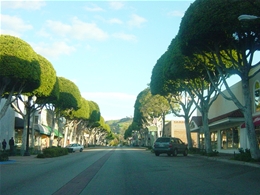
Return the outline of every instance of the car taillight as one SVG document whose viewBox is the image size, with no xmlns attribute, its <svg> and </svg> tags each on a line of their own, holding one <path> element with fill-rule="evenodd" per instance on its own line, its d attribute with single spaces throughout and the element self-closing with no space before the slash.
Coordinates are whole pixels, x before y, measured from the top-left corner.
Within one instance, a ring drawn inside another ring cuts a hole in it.
<svg viewBox="0 0 260 195">
<path fill-rule="evenodd" d="M 169 147 L 170 148 L 172 148 L 172 144 L 170 142 Z"/>
</svg>

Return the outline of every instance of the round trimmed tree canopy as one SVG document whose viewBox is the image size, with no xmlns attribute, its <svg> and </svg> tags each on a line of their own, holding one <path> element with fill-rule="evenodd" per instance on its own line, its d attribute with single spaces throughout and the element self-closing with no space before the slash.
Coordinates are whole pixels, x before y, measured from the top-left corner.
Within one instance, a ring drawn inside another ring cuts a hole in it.
<svg viewBox="0 0 260 195">
<path fill-rule="evenodd" d="M 39 87 L 40 85 L 40 77 L 41 71 L 37 55 L 30 45 L 24 41 L 16 37 L 11 36 L 7 35 L 0 35 L 0 75 L 1 87 L 6 86 L 6 92 L 10 91 L 14 86 L 16 91 L 22 87 L 24 92 L 30 92 Z"/>
</svg>

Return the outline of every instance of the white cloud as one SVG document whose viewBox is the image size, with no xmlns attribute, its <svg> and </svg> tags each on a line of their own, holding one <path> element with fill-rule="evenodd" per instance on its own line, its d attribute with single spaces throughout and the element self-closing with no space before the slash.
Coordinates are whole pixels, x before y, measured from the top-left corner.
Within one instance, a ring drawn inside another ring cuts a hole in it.
<svg viewBox="0 0 260 195">
<path fill-rule="evenodd" d="M 71 55 L 69 54 L 76 50 L 75 49 L 73 46 L 66 45 L 68 44 L 64 42 L 63 42 L 55 42 L 51 45 L 44 43 L 40 43 L 34 44 L 36 43 L 31 44 L 34 50 L 41 55 L 46 57 L 47 58 L 51 57 L 52 58 L 56 58 L 60 56 L 61 55 Z"/>
<path fill-rule="evenodd" d="M 141 25 L 147 21 L 146 19 L 142 17 L 135 14 L 132 14 L 130 20 L 128 22 L 129 26 L 132 27 L 141 27 Z"/>
<path fill-rule="evenodd" d="M 124 40 L 129 41 L 135 41 L 133 42 L 137 41 L 137 39 L 135 35 L 122 33 L 115 33 L 114 32 L 113 37 Z"/>
<path fill-rule="evenodd" d="M 4 8 L 19 9 L 34 10 L 38 10 L 42 7 L 45 6 L 45 2 L 41 0 L 42 1 L 36 1 L 38 0 L 31 1 L 32 0 L 28 1 L 1 1 L 2 10 Z"/>
<path fill-rule="evenodd" d="M 97 6 L 98 5 L 92 4 L 90 5 L 92 6 L 86 6 L 83 8 L 87 11 L 92 12 L 97 12 L 104 11 L 102 8 Z"/>
<path fill-rule="evenodd" d="M 2 15 L 1 13 L 1 30 L 9 29 L 7 30 L 10 31 L 16 31 L 17 33 L 27 31 L 33 29 L 33 26 L 29 24 L 27 24 L 20 18 L 16 16 Z"/>
<path fill-rule="evenodd" d="M 110 20 L 109 18 L 108 23 L 115 24 L 123 24 L 123 23 L 120 19 L 114 18 L 111 19 Z"/>
<path fill-rule="evenodd" d="M 62 22 L 58 21 L 47 20 L 46 23 L 48 29 L 52 30 L 52 31 L 60 36 L 64 36 L 68 34 L 71 30 L 72 32 L 72 27 L 71 25 L 63 24 Z"/>
<path fill-rule="evenodd" d="M 88 23 L 80 21 L 79 19 L 75 17 L 75 18 L 72 19 L 72 24 L 68 25 L 58 21 L 54 21 L 48 20 L 46 24 L 46 29 L 48 29 L 52 31 L 59 36 L 68 36 L 70 39 L 71 37 L 80 40 L 90 39 L 97 40 L 104 40 L 108 38 L 108 34 L 101 29 L 97 27 L 98 26 L 94 23 Z"/>
<path fill-rule="evenodd" d="M 108 34 L 101 29 L 97 27 L 98 26 L 94 23 L 85 23 L 81 21 L 76 18 L 74 18 L 73 21 L 72 32 L 75 37 L 79 39 L 88 39 L 103 40 L 107 39 L 108 35 Z"/>
<path fill-rule="evenodd" d="M 183 17 L 184 16 L 184 12 L 180 11 L 172 11 L 167 13 L 168 16 L 179 17 Z"/>
<path fill-rule="evenodd" d="M 109 4 L 112 9 L 118 10 L 123 8 L 124 7 L 124 3 L 119 1 L 112 1 L 110 2 L 109 3 Z"/>
<path fill-rule="evenodd" d="M 51 38 L 51 34 L 49 34 L 49 33 L 44 30 L 46 29 L 42 29 L 38 31 L 37 34 L 37 35 L 42 37 Z"/>
<path fill-rule="evenodd" d="M 5 30 L 1 29 L 0 32 L 0 34 L 7 35 L 9 35 L 17 37 L 21 37 L 21 33 L 17 32 L 18 31 L 9 30 Z"/>
</svg>

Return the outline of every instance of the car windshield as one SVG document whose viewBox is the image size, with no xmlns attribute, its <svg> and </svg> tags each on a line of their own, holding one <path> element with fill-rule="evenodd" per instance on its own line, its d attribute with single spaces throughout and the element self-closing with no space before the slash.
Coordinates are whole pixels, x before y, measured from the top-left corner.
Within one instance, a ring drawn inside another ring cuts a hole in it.
<svg viewBox="0 0 260 195">
<path fill-rule="evenodd" d="M 158 138 L 156 142 L 169 142 L 170 140 L 170 138 Z"/>
</svg>

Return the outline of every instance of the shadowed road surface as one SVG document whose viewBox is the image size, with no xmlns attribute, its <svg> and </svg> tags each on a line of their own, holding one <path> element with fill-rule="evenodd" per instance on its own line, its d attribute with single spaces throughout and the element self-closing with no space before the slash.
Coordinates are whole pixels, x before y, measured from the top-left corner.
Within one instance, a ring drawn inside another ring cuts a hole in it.
<svg viewBox="0 0 260 195">
<path fill-rule="evenodd" d="M 3 164 L 0 165 L 1 176 L 0 177 L 0 195 L 14 195 L 18 194 L 25 195 L 79 195 L 151 195 L 164 195 L 168 194 L 181 195 L 193 194 L 214 195 L 255 195 L 260 194 L 260 168 L 245 166 L 210 160 L 198 157 L 177 155 L 177 157 L 169 157 L 166 155 L 161 155 L 157 157 L 148 150 L 136 148 L 121 147 L 119 148 L 104 148 L 86 149 L 81 153 L 74 153 L 61 157 L 49 159 L 40 159 L 28 157 L 20 157 L 22 160 L 17 159 L 15 163 Z"/>
</svg>

